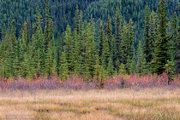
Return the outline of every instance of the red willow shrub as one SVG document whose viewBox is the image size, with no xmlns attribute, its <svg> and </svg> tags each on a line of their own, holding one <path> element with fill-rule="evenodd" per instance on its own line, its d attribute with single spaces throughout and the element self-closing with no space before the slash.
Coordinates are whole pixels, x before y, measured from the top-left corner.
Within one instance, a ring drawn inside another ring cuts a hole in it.
<svg viewBox="0 0 180 120">
<path fill-rule="evenodd" d="M 12 79 L 5 80 L 1 79 L 0 82 L 0 89 L 3 90 L 7 89 L 12 90 L 28 90 L 47 89 L 56 89 L 60 88 L 67 89 L 94 89 L 98 88 L 98 84 L 97 80 L 90 80 L 92 81 L 87 80 L 80 76 L 76 75 L 71 75 L 69 76 L 71 77 L 64 81 L 60 80 L 59 80 L 58 76 L 55 76 L 48 79 L 49 78 L 43 77 L 39 77 L 34 80 L 26 79 L 22 78 L 16 79 L 10 78 Z M 105 80 L 104 81 L 104 88 L 107 89 L 112 89 L 128 87 L 143 87 L 141 88 L 148 87 L 156 87 L 167 86 L 168 84 L 168 75 L 164 73 L 163 74 L 159 76 L 155 75 L 151 75 L 149 74 L 142 76 L 140 76 L 136 74 L 126 75 L 122 75 L 120 74 L 115 76 L 109 77 Z M 170 86 L 176 87 L 180 87 L 180 75 L 177 75 L 174 80 L 171 84 Z"/>
</svg>

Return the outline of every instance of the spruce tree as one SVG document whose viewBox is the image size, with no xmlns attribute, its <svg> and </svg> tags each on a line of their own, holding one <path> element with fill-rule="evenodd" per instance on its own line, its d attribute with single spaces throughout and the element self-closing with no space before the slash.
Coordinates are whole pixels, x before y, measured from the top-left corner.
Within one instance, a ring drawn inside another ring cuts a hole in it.
<svg viewBox="0 0 180 120">
<path fill-rule="evenodd" d="M 114 70 L 113 61 L 111 57 L 109 57 L 108 62 L 107 70 L 107 74 L 110 76 L 114 74 Z"/>
<path fill-rule="evenodd" d="M 71 72 L 73 69 L 72 61 L 73 63 L 72 59 L 73 51 L 73 46 L 72 35 L 70 26 L 68 25 L 66 29 L 65 36 L 65 42 L 64 51 L 66 55 L 66 59 L 68 64 L 68 68 Z"/>
<path fill-rule="evenodd" d="M 17 45 L 18 41 L 16 39 L 16 33 L 15 20 L 13 20 L 11 26 L 10 38 L 10 42 L 9 47 L 10 45 L 9 51 L 10 53 L 9 58 L 10 56 L 10 60 L 9 63 L 10 61 L 9 65 L 10 69 L 10 73 L 13 77 L 14 75 L 14 67 L 13 69 L 14 65 L 14 60 L 16 59 L 17 61 L 16 56 L 18 53 L 18 47 L 17 49 L 18 46 Z"/>
<path fill-rule="evenodd" d="M 176 71 L 176 73 L 180 73 L 180 15 L 178 18 L 178 33 L 177 46 L 177 51 L 175 57 Z M 178 14 L 180 14 L 180 4 L 179 2 L 178 9 Z"/>
<path fill-rule="evenodd" d="M 172 38 L 169 42 L 168 44 L 170 47 L 169 52 L 169 56 L 170 56 L 172 61 L 174 61 L 174 60 L 177 50 L 178 46 L 177 48 L 178 40 L 178 24 L 176 12 L 174 14 L 173 20 L 171 24 L 171 28 L 173 37 Z"/>
<path fill-rule="evenodd" d="M 169 50 L 168 45 L 169 39 L 167 35 L 167 18 L 166 7 L 165 0 L 161 0 L 160 4 L 159 5 L 158 11 L 159 15 L 159 20 L 158 24 L 159 22 L 158 29 L 158 38 L 156 42 L 156 44 L 154 56 L 155 56 L 153 62 L 153 72 L 158 73 L 156 74 L 161 74 L 165 71 L 164 67 L 167 62 L 168 59 L 169 61 L 168 48 Z"/>
<path fill-rule="evenodd" d="M 129 69 L 130 74 L 136 73 L 136 56 L 134 52 L 134 54 L 130 64 Z"/>
<path fill-rule="evenodd" d="M 126 70 L 125 66 L 122 62 L 119 68 L 119 73 L 123 75 L 125 75 L 127 73 Z"/>
<path fill-rule="evenodd" d="M 39 7 L 37 7 L 36 10 L 35 19 L 36 21 L 34 26 L 35 28 L 34 33 L 32 37 L 32 44 L 33 48 L 32 53 L 35 72 L 37 76 L 44 75 L 45 73 L 45 58 L 44 43 L 44 34 L 43 34 L 41 25 L 42 23 L 42 17 L 40 13 Z"/>
<path fill-rule="evenodd" d="M 9 39 L 9 35 L 8 30 L 4 30 L 6 31 L 5 36 L 4 36 L 0 45 L 0 54 L 1 52 L 0 57 L 0 73 L 1 77 L 5 79 L 6 78 L 12 77 L 11 64 L 11 53 L 10 49 L 11 47 L 9 46 L 10 42 Z"/>
<path fill-rule="evenodd" d="M 109 15 L 108 16 L 106 27 L 106 36 L 108 41 L 110 53 L 112 56 L 113 52 L 113 45 L 112 36 L 112 32 L 111 19 Z"/>
<path fill-rule="evenodd" d="M 151 33 L 150 28 L 150 10 L 148 6 L 146 6 L 145 13 L 145 17 L 144 32 L 144 52 L 146 60 L 148 63 L 151 62 L 152 57 L 151 48 L 150 48 L 152 43 L 151 43 L 150 39 L 151 41 L 150 36 L 150 31 Z M 154 37 L 153 35 L 152 37 Z"/>
<path fill-rule="evenodd" d="M 86 47 L 86 54 L 85 52 L 86 57 L 85 55 L 86 61 L 85 59 L 87 71 L 89 73 L 90 77 L 93 77 L 95 62 L 96 58 L 95 57 L 96 53 L 95 40 L 95 31 L 93 21 L 92 22 L 89 26 L 88 24 L 87 32 L 87 36 Z"/>
<path fill-rule="evenodd" d="M 50 28 L 51 30 L 50 25 L 50 19 L 51 21 L 50 17 L 49 4 L 49 0 L 46 0 L 45 14 L 45 23 L 44 36 L 45 36 L 44 39 L 44 46 L 45 52 L 47 55 L 49 41 L 51 41 L 50 34 L 49 36 L 50 32 Z"/>
<path fill-rule="evenodd" d="M 66 59 L 66 55 L 65 52 L 62 52 L 62 54 L 60 60 L 60 79 L 62 80 L 66 80 L 69 76 L 68 63 Z"/>
<path fill-rule="evenodd" d="M 50 19 L 49 28 L 49 34 L 48 38 L 49 36 L 48 50 L 46 55 L 46 59 L 45 63 L 46 71 L 47 76 L 50 77 L 54 75 L 55 75 L 56 69 L 56 52 L 54 40 L 53 29 L 53 23 Z"/>
<path fill-rule="evenodd" d="M 120 49 L 121 45 L 122 38 L 121 25 L 121 20 L 119 8 L 117 6 L 116 11 L 115 26 L 115 42 L 114 43 L 115 45 L 114 52 L 115 50 L 114 54 L 115 52 L 114 58 L 116 62 L 115 64 L 116 66 L 115 65 L 116 68 L 120 66 L 121 54 L 121 47 Z"/>
<path fill-rule="evenodd" d="M 80 13 L 79 12 L 78 5 L 76 5 L 75 18 L 75 22 L 76 28 L 75 26 L 77 33 L 78 35 L 80 31 L 80 24 L 79 15 Z"/>
<path fill-rule="evenodd" d="M 104 40 L 105 34 L 104 36 L 103 24 L 101 20 L 100 26 L 100 30 L 99 43 L 98 47 L 99 57 L 99 61 L 102 66 L 102 60 L 103 62 L 102 58 L 103 48 Z"/>
<path fill-rule="evenodd" d="M 58 76 L 59 75 L 60 61 L 60 57 L 63 51 L 63 41 L 61 40 L 63 40 L 60 35 L 60 33 L 58 33 L 57 42 L 57 63 L 56 61 L 57 65 L 56 67 L 57 71 Z"/>
<path fill-rule="evenodd" d="M 103 45 L 102 56 L 102 64 L 105 69 L 107 69 L 109 58 L 110 57 L 112 56 L 110 52 L 110 50 L 107 37 L 105 37 Z"/>
<path fill-rule="evenodd" d="M 152 12 L 150 16 L 150 26 L 149 30 L 150 28 L 149 32 L 150 31 L 149 40 L 148 44 L 149 42 L 149 53 L 147 53 L 149 56 L 149 64 L 146 57 L 146 60 L 148 64 L 148 66 L 150 66 L 154 56 L 155 42 L 157 39 L 157 24 L 155 18 L 155 14 L 157 14 L 152 11 Z"/>
<path fill-rule="evenodd" d="M 124 23 L 123 28 L 122 38 L 121 45 L 121 62 L 120 63 L 126 64 L 127 60 L 127 59 L 128 53 L 127 55 L 128 49 L 127 50 L 128 42 L 128 31 L 126 23 Z"/>
<path fill-rule="evenodd" d="M 147 74 L 147 66 L 145 56 L 143 52 L 143 46 L 141 41 L 139 41 L 138 49 L 137 54 L 137 64 L 136 69 L 137 67 L 137 73 L 139 73 L 141 75 L 145 74 L 146 72 Z"/>
<path fill-rule="evenodd" d="M 129 21 L 128 30 L 128 36 L 127 49 L 127 56 L 129 56 L 131 60 L 133 57 L 134 50 L 133 52 L 134 48 L 134 43 L 135 39 L 134 32 L 133 22 L 131 18 Z"/>
<path fill-rule="evenodd" d="M 95 78 L 98 82 L 98 86 L 99 88 L 103 88 L 104 86 L 105 72 L 105 71 L 102 65 L 100 65 L 99 57 L 97 55 L 96 60 L 96 62 L 94 74 Z"/>
</svg>

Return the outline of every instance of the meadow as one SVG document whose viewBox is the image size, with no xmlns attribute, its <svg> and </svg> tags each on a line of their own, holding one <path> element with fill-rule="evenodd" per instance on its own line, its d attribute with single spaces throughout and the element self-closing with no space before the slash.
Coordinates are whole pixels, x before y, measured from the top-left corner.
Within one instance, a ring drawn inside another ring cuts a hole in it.
<svg viewBox="0 0 180 120">
<path fill-rule="evenodd" d="M 163 88 L 129 88 L 110 90 L 68 90 L 68 91 L 60 89 L 58 90 L 40 90 L 32 92 L 28 91 L 5 91 L 0 93 L 0 116 L 1 120 L 25 120 L 23 119 L 32 120 L 180 120 L 180 88 L 173 88 L 165 87 Z"/>
<path fill-rule="evenodd" d="M 134 75 L 118 75 L 104 80 L 104 88 L 98 88 L 98 81 L 84 82 L 84 79 L 82 77 L 74 76 L 65 81 L 61 81 L 56 77 L 49 79 L 43 78 L 39 78 L 33 81 L 20 78 L 18 80 L 10 79 L 5 81 L 1 80 L 0 85 L 0 120 L 68 120 L 180 120 L 180 80 L 178 75 L 170 85 L 167 84 L 168 78 L 166 74 L 161 75 L 163 76 L 149 75 L 140 76 Z"/>
</svg>

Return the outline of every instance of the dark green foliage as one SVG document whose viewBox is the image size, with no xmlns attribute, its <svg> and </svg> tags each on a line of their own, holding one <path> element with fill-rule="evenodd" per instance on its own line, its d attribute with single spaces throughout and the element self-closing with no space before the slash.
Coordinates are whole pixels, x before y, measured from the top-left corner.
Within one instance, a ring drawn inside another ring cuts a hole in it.
<svg viewBox="0 0 180 120">
<path fill-rule="evenodd" d="M 123 28 L 122 38 L 121 45 L 121 63 L 126 64 L 127 60 L 127 59 L 128 53 L 127 55 L 128 48 L 127 50 L 128 42 L 128 31 L 126 23 L 124 23 Z"/>
<path fill-rule="evenodd" d="M 69 70 L 72 71 L 73 69 L 73 64 L 71 63 L 73 63 L 72 59 L 73 53 L 73 46 L 72 35 L 70 26 L 68 25 L 66 29 L 65 36 L 65 42 L 64 51 L 66 55 L 66 58 L 68 65 Z"/>
<path fill-rule="evenodd" d="M 146 60 L 148 63 L 151 62 L 152 56 L 152 52 L 150 50 L 152 49 L 149 47 L 153 46 L 151 45 L 152 43 L 150 37 L 151 34 L 149 33 L 151 32 L 150 29 L 150 11 L 148 6 L 146 6 L 145 14 L 145 18 L 144 31 L 145 31 L 144 34 L 144 52 Z"/>
<path fill-rule="evenodd" d="M 153 68 L 153 72 L 160 74 L 161 74 L 165 71 L 164 67 L 167 62 L 167 60 L 169 60 L 168 50 L 168 46 L 169 38 L 167 35 L 167 18 L 166 5 L 165 0 L 161 0 L 160 4 L 159 5 L 158 13 L 159 17 L 158 28 L 158 38 L 156 42 L 156 46 L 154 55 L 155 55 L 153 63 L 154 64 Z"/>
<path fill-rule="evenodd" d="M 123 75 L 125 75 L 127 73 L 126 70 L 125 65 L 122 63 L 119 68 L 119 73 Z"/>
<path fill-rule="evenodd" d="M 180 73 L 180 3 L 179 1 L 178 10 L 178 16 L 179 14 L 178 21 L 178 33 L 177 46 L 177 51 L 175 57 L 176 69 L 176 73 Z"/>
<path fill-rule="evenodd" d="M 102 15 L 95 14 L 100 10 L 94 11 L 92 15 L 87 14 L 87 11 L 84 16 L 82 11 L 86 11 L 82 5 L 77 5 L 84 2 L 80 0 L 76 6 L 73 7 L 73 13 L 67 13 L 71 7 L 61 9 L 61 15 L 68 14 L 70 18 L 62 18 L 58 22 L 56 18 L 60 19 L 60 12 L 56 11 L 55 3 L 61 3 L 56 1 L 50 1 L 46 0 L 46 2 L 42 2 L 43 6 L 36 8 L 34 17 L 23 21 L 25 26 L 20 27 L 19 23 L 16 23 L 17 19 L 13 20 L 10 28 L 8 22 L 6 28 L 5 23 L 1 32 L 0 55 L 0 76 L 6 79 L 12 77 L 19 78 L 17 77 L 29 78 L 33 79 L 42 76 L 50 78 L 58 74 L 62 80 L 66 80 L 70 74 L 74 74 L 81 75 L 83 79 L 88 82 L 94 78 L 98 80 L 99 86 L 101 89 L 103 87 L 105 76 L 111 76 L 118 73 L 125 74 L 129 74 L 138 73 L 142 75 L 149 72 L 151 67 L 152 72 L 160 74 L 163 72 L 168 72 L 170 79 L 173 79 L 175 69 L 175 62 L 178 69 L 179 61 L 179 41 L 180 31 L 178 14 L 174 13 L 174 17 L 168 23 L 165 1 L 161 0 L 158 11 L 158 14 L 152 11 L 153 7 L 148 1 L 142 2 L 141 0 L 133 1 L 128 0 L 126 1 L 109 0 L 105 1 L 100 0 L 91 4 L 97 5 L 102 2 L 102 6 L 107 6 L 107 10 L 105 13 L 104 8 L 100 9 Z M 147 6 L 144 14 L 144 3 L 148 3 L 149 9 Z M 143 36 L 143 28 L 142 25 L 144 20 L 144 39 Z M 88 8 L 90 14 L 94 8 Z M 86 5 L 95 0 L 88 0 Z M 63 32 L 65 25 L 66 27 L 65 35 Z M 104 28 L 103 21 L 107 21 Z M 127 7 L 119 7 L 127 4 Z M 139 47 L 136 46 L 139 41 Z M 140 4 L 139 8 L 135 7 Z M 61 22 L 64 23 L 61 27 Z M 21 4 L 24 5 L 26 1 Z M 72 3 L 69 0 L 68 3 Z M 133 16 L 127 16 L 128 14 Z M 21 22 L 23 20 L 19 18 Z M 67 23 L 71 23 L 68 26 Z M 117 3 L 116 6 L 113 4 Z"/>
<path fill-rule="evenodd" d="M 116 12 L 115 28 L 115 40 L 114 45 L 115 43 L 114 54 L 115 66 L 118 67 L 120 66 L 121 58 L 121 44 L 122 36 L 121 23 L 120 12 L 118 6 Z"/>
<path fill-rule="evenodd" d="M 129 56 L 131 60 L 133 57 L 133 55 L 134 51 L 133 53 L 134 47 L 134 43 L 135 39 L 134 32 L 133 23 L 132 19 L 129 20 L 128 31 L 128 35 L 127 48 L 127 56 Z"/>
<path fill-rule="evenodd" d="M 60 76 L 61 80 L 66 80 L 68 77 L 69 76 L 68 63 L 66 59 L 66 55 L 63 51 L 60 59 L 60 70 L 59 68 L 60 72 Z"/>
<path fill-rule="evenodd" d="M 99 88 L 103 88 L 104 83 L 105 75 L 106 74 L 104 69 L 102 65 L 100 65 L 99 57 L 97 56 L 95 68 L 94 74 L 95 78 L 98 82 L 98 86 Z"/>
<path fill-rule="evenodd" d="M 108 62 L 109 60 L 107 70 L 107 74 L 110 76 L 114 74 L 114 70 L 113 61 L 111 57 L 109 57 Z"/>
<path fill-rule="evenodd" d="M 113 53 L 113 45 L 112 36 L 112 32 L 111 19 L 109 15 L 108 17 L 106 27 L 106 35 L 108 42 L 110 53 L 111 56 Z"/>
<path fill-rule="evenodd" d="M 100 26 L 100 30 L 99 41 L 98 48 L 99 58 L 100 56 L 99 61 L 102 66 L 102 61 L 103 57 L 102 59 L 103 49 L 104 42 L 105 36 L 104 35 L 103 24 L 101 20 Z"/>
<path fill-rule="evenodd" d="M 143 46 L 141 42 L 139 42 L 137 54 L 137 63 L 136 70 L 137 68 L 137 73 L 141 75 L 147 73 L 147 65 L 144 53 L 143 52 Z"/>
</svg>

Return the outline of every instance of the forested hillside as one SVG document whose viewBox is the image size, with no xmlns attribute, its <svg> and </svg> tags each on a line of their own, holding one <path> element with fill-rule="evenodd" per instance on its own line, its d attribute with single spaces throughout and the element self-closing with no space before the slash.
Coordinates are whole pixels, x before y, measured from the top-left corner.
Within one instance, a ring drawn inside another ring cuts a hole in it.
<svg viewBox="0 0 180 120">
<path fill-rule="evenodd" d="M 106 21 L 107 19 L 108 13 L 112 18 L 114 22 L 114 15 L 117 6 L 118 8 L 119 6 L 121 15 L 126 22 L 128 22 L 131 17 L 135 24 L 134 24 L 136 31 L 136 37 L 142 39 L 143 35 L 143 31 L 144 15 L 145 6 L 147 5 L 151 8 L 149 9 L 156 11 L 159 1 L 157 0 L 49 0 L 50 4 L 51 17 L 52 17 L 54 24 L 54 31 L 55 33 L 60 32 L 64 32 L 67 25 L 68 24 L 74 28 L 75 23 L 74 22 L 74 18 L 75 14 L 74 12 L 77 4 L 79 8 L 83 12 L 85 20 L 89 20 L 92 14 L 94 21 L 100 23 L 100 20 Z M 15 19 L 16 22 L 17 32 L 18 33 L 22 27 L 23 23 L 28 20 L 32 23 L 36 20 L 34 19 L 35 9 L 37 5 L 41 8 L 40 9 L 41 13 L 44 18 L 45 13 L 44 9 L 45 5 L 45 0 L 18 0 L 14 1 L 10 0 L 1 0 L 0 3 L 0 21 L 1 29 L 3 25 L 5 22 L 7 26 L 10 26 L 12 20 Z M 173 12 L 178 10 L 177 9 L 177 4 L 178 0 L 166 0 L 167 4 L 168 14 L 170 16 L 172 16 Z M 113 21 L 112 24 L 114 27 L 114 23 Z M 113 31 L 114 33 L 114 28 Z"/>
<path fill-rule="evenodd" d="M 49 0 L 43 1 L 16 1 L 12 2 L 8 1 L 1 1 L 1 5 L 7 7 L 1 8 L 1 20 L 2 27 L 0 49 L 0 75 L 2 79 L 17 78 L 22 77 L 28 79 L 34 79 L 43 76 L 50 78 L 57 75 L 62 80 L 67 80 L 71 74 L 81 76 L 85 79 L 84 80 L 89 82 L 93 79 L 99 80 L 99 85 L 103 88 L 103 81 L 107 76 L 111 76 L 119 74 L 137 74 L 140 76 L 147 74 L 155 74 L 160 75 L 167 72 L 169 79 L 168 84 L 175 78 L 175 74 L 179 74 L 180 24 L 180 16 L 179 18 L 180 7 L 176 1 L 165 0 L 144 2 L 141 0 L 128 0 L 125 2 L 116 0 L 112 1 L 108 0 L 104 1 L 100 0 L 101 1 L 53 1 Z"/>
</svg>

